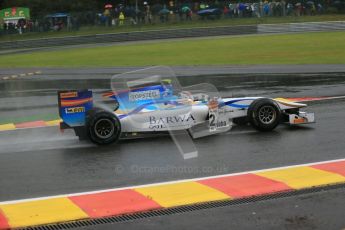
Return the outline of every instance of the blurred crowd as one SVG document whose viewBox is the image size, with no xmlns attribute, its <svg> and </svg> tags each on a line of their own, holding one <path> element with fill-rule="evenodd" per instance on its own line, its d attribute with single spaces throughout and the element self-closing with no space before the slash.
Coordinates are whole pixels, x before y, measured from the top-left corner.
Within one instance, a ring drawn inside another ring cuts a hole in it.
<svg viewBox="0 0 345 230">
<path fill-rule="evenodd" d="M 239 3 L 225 2 L 220 3 L 216 1 L 212 3 L 199 2 L 189 3 L 177 3 L 175 6 L 173 1 L 169 2 L 169 4 L 155 4 L 151 6 L 146 2 L 138 6 L 131 5 L 127 6 L 120 4 L 114 7 L 106 8 L 104 12 L 97 15 L 96 24 L 112 26 L 117 25 L 123 25 L 125 20 L 127 24 L 138 24 L 158 22 L 166 22 L 171 20 L 180 21 L 198 19 L 218 19 L 222 17 L 227 18 L 256 17 L 275 16 L 275 17 L 284 16 L 291 16 L 314 15 L 324 13 L 324 7 L 320 2 L 316 3 L 312 1 L 292 3 L 283 0 L 278 2 L 275 1 L 271 2 L 266 1 L 258 3 L 254 3 L 238 2 Z"/>
<path fill-rule="evenodd" d="M 116 26 L 161 23 L 172 22 L 189 21 L 201 19 L 206 20 L 215 20 L 221 18 L 246 18 L 253 17 L 257 18 L 266 17 L 300 16 L 305 15 L 316 15 L 325 13 L 329 9 L 333 7 L 335 13 L 344 12 L 345 5 L 341 2 L 336 5 L 337 1 L 327 5 L 323 5 L 324 1 L 320 0 L 318 2 L 310 0 L 306 1 L 297 1 L 291 2 L 286 0 L 274 1 L 246 2 L 209 1 L 207 2 L 184 1 L 183 3 L 171 0 L 166 4 L 143 2 L 139 0 L 137 4 L 131 5 L 126 5 L 122 4 L 114 5 L 108 4 L 104 6 L 104 9 L 99 12 L 92 11 L 67 13 L 65 17 L 60 15 L 57 19 L 52 16 L 31 20 L 20 20 L 17 22 L 3 24 L 2 29 L 3 33 L 20 33 L 32 31 L 40 32 L 43 31 L 78 30 L 81 25 L 86 26 Z"/>
<path fill-rule="evenodd" d="M 3 33 L 8 34 L 18 33 L 20 34 L 28 32 L 39 32 L 56 31 L 60 31 L 65 29 L 69 31 L 72 30 L 78 30 L 80 25 L 78 19 L 74 16 L 67 15 L 64 17 L 55 17 L 47 16 L 41 19 L 32 20 L 20 19 L 17 21 L 9 21 L 2 24 L 0 28 Z"/>
</svg>

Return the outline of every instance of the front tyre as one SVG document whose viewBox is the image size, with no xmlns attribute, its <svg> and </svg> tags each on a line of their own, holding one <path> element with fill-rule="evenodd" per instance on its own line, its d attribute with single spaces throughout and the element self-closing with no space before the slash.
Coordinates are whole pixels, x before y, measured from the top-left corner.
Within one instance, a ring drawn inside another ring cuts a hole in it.
<svg viewBox="0 0 345 230">
<path fill-rule="evenodd" d="M 119 120 L 115 114 L 101 109 L 96 108 L 88 112 L 87 119 L 87 132 L 90 140 L 95 143 L 100 145 L 104 145 L 113 143 L 117 142 L 120 136 L 121 132 L 121 125 Z"/>
<path fill-rule="evenodd" d="M 256 129 L 260 131 L 270 131 L 276 128 L 277 126 L 280 122 L 281 116 L 281 112 L 278 106 L 273 100 L 265 98 L 261 98 L 256 100 L 250 105 L 250 106 L 248 110 L 248 119 L 251 125 Z"/>
</svg>

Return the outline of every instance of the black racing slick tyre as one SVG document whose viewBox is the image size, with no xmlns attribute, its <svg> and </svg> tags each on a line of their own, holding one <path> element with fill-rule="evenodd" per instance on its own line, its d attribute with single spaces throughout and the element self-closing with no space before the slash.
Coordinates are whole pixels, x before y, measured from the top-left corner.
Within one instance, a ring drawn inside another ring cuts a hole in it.
<svg viewBox="0 0 345 230">
<path fill-rule="evenodd" d="M 273 100 L 266 98 L 262 98 L 255 100 L 249 107 L 247 116 L 250 123 L 254 128 L 260 131 L 270 131 L 276 128 L 277 126 L 280 122 L 281 116 L 281 112 L 279 107 Z"/>
<path fill-rule="evenodd" d="M 119 120 L 115 114 L 98 108 L 94 108 L 88 112 L 86 120 L 87 125 L 86 128 L 89 139 L 93 142 L 99 145 L 105 145 L 117 142 L 119 139 L 121 132 L 121 124 Z"/>
</svg>

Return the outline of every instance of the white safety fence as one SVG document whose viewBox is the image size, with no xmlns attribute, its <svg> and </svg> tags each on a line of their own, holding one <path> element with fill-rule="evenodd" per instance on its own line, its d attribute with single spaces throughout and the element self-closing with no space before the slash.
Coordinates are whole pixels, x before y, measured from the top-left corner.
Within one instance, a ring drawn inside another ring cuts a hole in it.
<svg viewBox="0 0 345 230">
<path fill-rule="evenodd" d="M 296 23 L 274 24 L 259 24 L 258 27 L 258 31 L 256 31 L 260 34 L 265 33 L 281 33 L 300 32 L 321 31 L 345 30 L 345 21 L 334 21 L 332 22 L 314 22 Z"/>
</svg>

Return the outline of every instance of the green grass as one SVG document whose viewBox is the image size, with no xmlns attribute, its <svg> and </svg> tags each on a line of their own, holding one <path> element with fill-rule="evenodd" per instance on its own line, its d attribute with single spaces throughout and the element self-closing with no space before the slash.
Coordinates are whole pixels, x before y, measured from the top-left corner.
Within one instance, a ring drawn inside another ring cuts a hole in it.
<svg viewBox="0 0 345 230">
<path fill-rule="evenodd" d="M 15 116 L 7 117 L 0 117 L 0 125 L 10 123 L 20 123 L 25 122 L 36 121 L 40 120 L 47 121 L 59 119 L 59 118 L 58 114 L 39 114 L 27 116 L 23 116 L 22 114 L 19 114 L 18 117 L 16 113 Z"/>
<path fill-rule="evenodd" d="M 115 33 L 137 31 L 157 30 L 166 29 L 182 28 L 205 27 L 236 25 L 268 24 L 296 22 L 302 22 L 335 21 L 341 21 L 345 20 L 345 14 L 332 14 L 330 15 L 306 16 L 297 17 L 293 16 L 285 17 L 264 17 L 259 19 L 257 18 L 247 18 L 225 19 L 210 21 L 203 21 L 195 19 L 191 22 L 172 22 L 165 24 L 142 25 L 132 26 L 131 25 L 120 27 L 103 27 L 99 26 L 89 27 L 83 27 L 78 31 L 43 32 L 41 33 L 28 33 L 20 35 L 19 34 L 9 35 L 4 35 L 0 37 L 0 41 L 13 41 L 18 40 L 33 39 L 53 37 L 73 36 L 82 35 L 87 35 L 109 33 Z"/>
<path fill-rule="evenodd" d="M 196 39 L 171 41 L 161 41 L 154 43 L 138 43 L 100 47 L 84 48 L 64 49 L 57 51 L 43 51 L 31 53 L 4 55 L 0 56 L 0 67 L 95 67 L 118 66 L 138 66 L 161 65 L 179 66 L 190 65 L 227 65 L 270 64 L 345 64 L 345 32 L 319 32 L 317 33 L 289 34 L 285 35 L 261 35 L 219 38 Z"/>
</svg>

